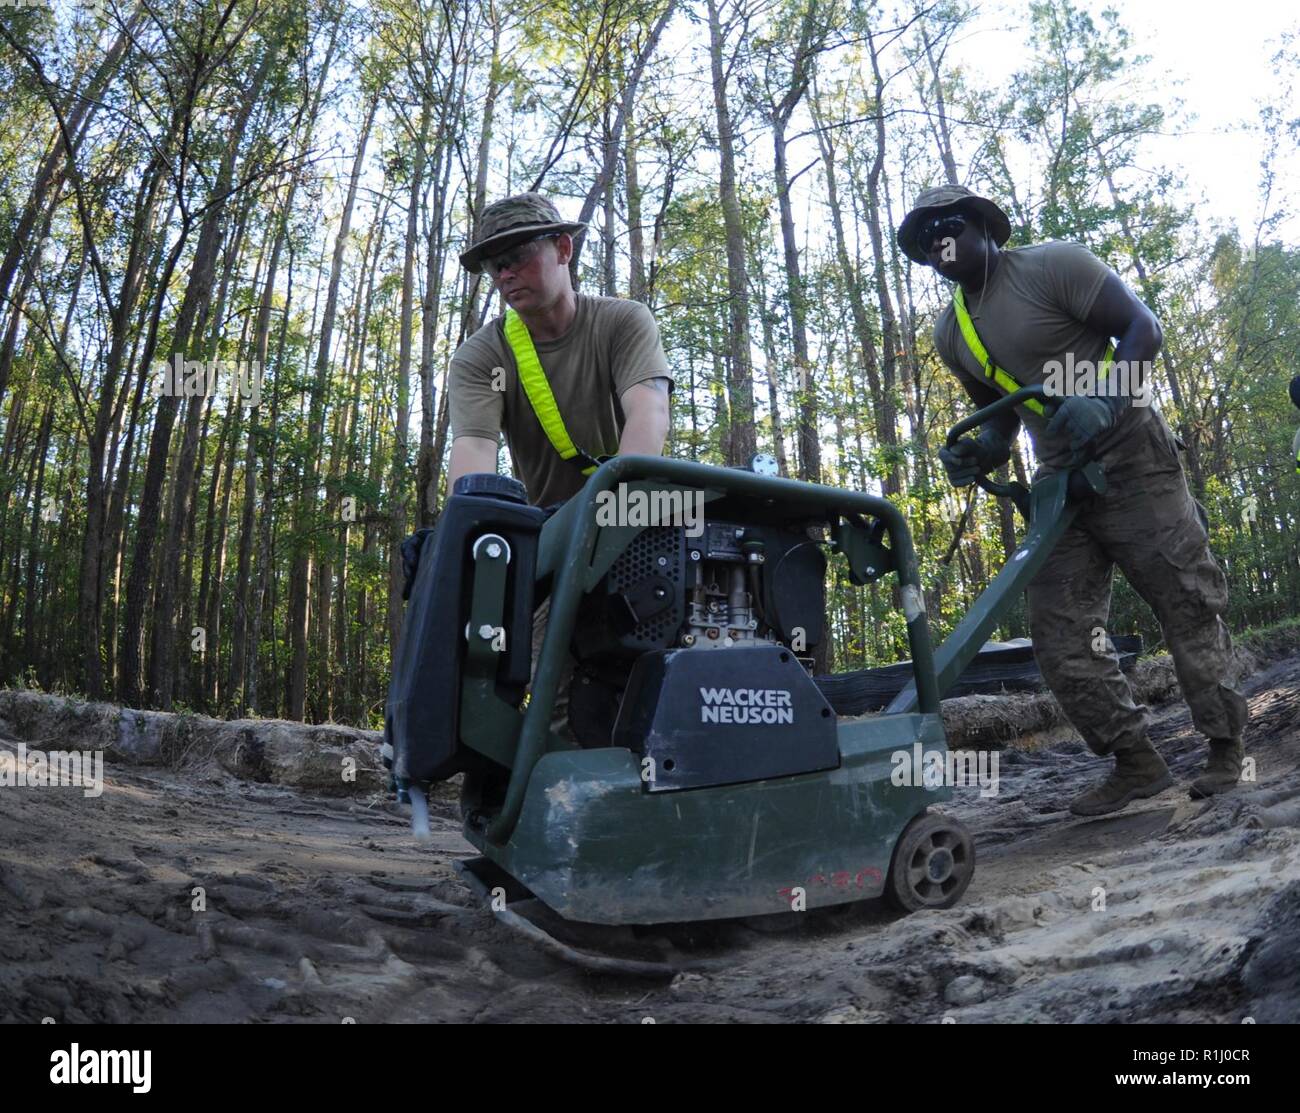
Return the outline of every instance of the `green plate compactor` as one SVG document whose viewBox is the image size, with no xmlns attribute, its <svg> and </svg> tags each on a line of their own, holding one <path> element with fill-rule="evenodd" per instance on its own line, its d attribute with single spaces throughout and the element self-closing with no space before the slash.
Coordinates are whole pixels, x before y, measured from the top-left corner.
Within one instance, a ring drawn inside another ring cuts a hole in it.
<svg viewBox="0 0 1300 1113">
<path fill-rule="evenodd" d="M 1103 487 L 1099 463 L 1077 466 L 1024 487 L 979 480 L 985 489 L 1016 500 L 1029 526 L 1020 547 L 945 643 L 933 651 L 912 537 L 900 511 L 884 498 L 746 471 L 661 458 L 624 455 L 600 465 L 579 493 L 548 519 L 509 478 L 476 474 L 460 479 L 423 547 L 386 710 L 386 749 L 400 796 L 410 800 L 417 830 L 426 821 L 430 785 L 462 773 L 464 835 L 480 854 L 459 864 L 466 881 L 509 902 L 540 902 L 564 920 L 594 925 L 641 925 L 749 917 L 886 897 L 904 910 L 951 907 L 971 882 L 976 857 L 970 834 L 957 819 L 929 809 L 952 795 L 950 787 L 893 784 L 894 754 L 947 754 L 939 703 L 1043 562 L 1084 498 Z M 913 679 L 881 714 L 838 718 L 811 675 L 811 656 L 823 635 L 827 554 L 844 562 L 854 585 L 894 577 L 910 647 Z M 954 426 L 948 443 L 1028 397 L 1043 399 L 1042 389 L 1027 387 Z M 550 610 L 539 658 L 532 660 L 533 613 L 546 600 Z M 561 690 L 567 691 L 571 737 L 551 729 Z"/>
</svg>

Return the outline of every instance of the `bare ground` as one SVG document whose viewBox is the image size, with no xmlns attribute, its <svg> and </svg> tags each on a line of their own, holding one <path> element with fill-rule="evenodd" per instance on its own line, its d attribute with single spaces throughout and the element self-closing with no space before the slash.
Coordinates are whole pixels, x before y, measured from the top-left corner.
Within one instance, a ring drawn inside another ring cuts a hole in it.
<svg viewBox="0 0 1300 1113">
<path fill-rule="evenodd" d="M 1247 749 L 1257 762 L 1257 782 L 1209 802 L 1190 802 L 1185 789 L 1204 753 L 1181 701 L 1157 708 L 1153 737 L 1175 771 L 1177 786 L 1118 815 L 1084 822 L 1065 812 L 1067 800 L 1105 768 L 1076 741 L 1026 740 L 1002 753 L 1000 795 L 989 800 L 968 789 L 950 805 L 976 832 L 977 877 L 958 908 L 903 917 L 875 904 L 753 921 L 674 936 L 691 971 L 664 985 L 588 974 L 542 953 L 498 922 L 459 881 L 450 862 L 471 852 L 460 838 L 451 793 L 433 800 L 434 841 L 417 845 L 397 808 L 374 791 L 347 799 L 241 779 L 213 761 L 181 761 L 170 768 L 113 763 L 97 800 L 72 787 L 0 790 L 0 1021 L 342 1022 L 468 1021 L 957 1021 L 1294 1021 L 1300 1018 L 1300 655 L 1271 663 L 1243 683 L 1253 711 Z"/>
</svg>

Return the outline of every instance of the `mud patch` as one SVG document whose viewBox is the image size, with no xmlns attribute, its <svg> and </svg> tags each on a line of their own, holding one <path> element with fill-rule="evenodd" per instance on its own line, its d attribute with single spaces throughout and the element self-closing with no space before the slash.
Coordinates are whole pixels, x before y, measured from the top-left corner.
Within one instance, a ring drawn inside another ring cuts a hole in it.
<svg viewBox="0 0 1300 1113">
<path fill-rule="evenodd" d="M 874 903 L 718 925 L 680 925 L 657 934 L 691 969 L 664 985 L 584 973 L 541 951 L 503 927 L 455 874 L 451 863 L 474 852 L 462 841 L 453 787 L 443 787 L 430 798 L 432 840 L 417 844 L 402 810 L 363 785 L 344 798 L 277 782 L 264 764 L 280 761 L 273 742 L 219 760 L 196 743 L 171 766 L 148 766 L 117 750 L 106 765 L 104 794 L 89 800 L 75 789 L 0 790 L 0 1020 L 337 1022 L 436 1021 L 745 1022 L 1140 1021 L 1271 1022 L 1296 1019 L 1300 993 L 1300 659 L 1271 663 L 1244 684 L 1253 715 L 1246 751 L 1257 760 L 1258 781 L 1212 801 L 1189 801 L 1185 787 L 1204 760 L 1204 746 L 1179 702 L 1154 709 L 1153 738 L 1175 772 L 1176 787 L 1117 816 L 1078 821 L 1067 813 L 1069 799 L 1107 769 L 1074 738 L 1002 750 L 999 795 L 964 789 L 946 807 L 973 828 L 979 861 L 972 887 L 956 909 L 901 916 Z M 75 712 L 46 743 L 82 749 L 104 720 Z M 8 745 L 39 740 L 17 733 L 12 703 L 0 702 Z"/>
</svg>

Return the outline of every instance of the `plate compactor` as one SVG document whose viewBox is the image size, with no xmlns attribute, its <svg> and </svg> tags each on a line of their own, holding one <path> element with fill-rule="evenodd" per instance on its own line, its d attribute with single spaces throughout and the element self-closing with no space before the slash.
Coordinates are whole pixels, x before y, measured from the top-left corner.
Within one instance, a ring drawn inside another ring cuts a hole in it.
<svg viewBox="0 0 1300 1113">
<path fill-rule="evenodd" d="M 1100 464 L 1078 465 L 1025 487 L 978 480 L 988 491 L 1015 499 L 1029 526 L 1023 543 L 945 643 L 932 651 L 912 537 L 899 509 L 881 497 L 740 470 L 654 457 L 622 456 L 603 463 L 552 517 L 526 503 L 521 485 L 505 476 L 473 475 L 460 479 L 422 549 L 386 710 L 386 741 L 396 787 L 427 831 L 427 791 L 432 784 L 462 773 L 464 834 L 481 856 L 459 863 L 464 879 L 508 905 L 539 902 L 563 920 L 592 925 L 643 925 L 749 917 L 886 897 L 905 911 L 953 906 L 971 882 L 976 858 L 971 835 L 960 822 L 929 807 L 951 797 L 950 787 L 895 783 L 896 754 L 947 756 L 939 703 L 1046 558 L 1085 497 L 1104 488 Z M 811 656 L 823 636 L 826 554 L 843 560 L 854 585 L 894 576 L 911 652 L 912 679 L 881 714 L 839 719 L 810 673 Z M 953 427 L 949 442 L 1029 397 L 1044 401 L 1040 386 L 1007 396 Z M 538 660 L 531 660 L 534 611 L 549 598 L 549 616 Z M 567 686 L 570 737 L 551 723 L 562 678 Z"/>
</svg>

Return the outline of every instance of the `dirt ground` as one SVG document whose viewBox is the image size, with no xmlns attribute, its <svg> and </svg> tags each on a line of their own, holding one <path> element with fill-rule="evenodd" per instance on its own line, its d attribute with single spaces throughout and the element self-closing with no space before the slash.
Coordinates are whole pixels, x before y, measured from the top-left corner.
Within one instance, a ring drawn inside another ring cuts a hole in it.
<svg viewBox="0 0 1300 1113">
<path fill-rule="evenodd" d="M 903 917 L 876 904 L 756 920 L 678 942 L 687 971 L 664 983 L 592 975 L 543 953 L 496 920 L 453 872 L 452 859 L 467 855 L 450 794 L 433 801 L 433 843 L 416 844 L 403 815 L 379 793 L 342 799 L 239 779 L 217 766 L 166 768 L 110 763 L 102 796 L 90 800 L 75 788 L 0 788 L 0 1021 L 330 1022 L 527 1021 L 619 1022 L 1138 1021 L 1276 1022 L 1300 1020 L 1300 655 L 1264 667 L 1243 683 L 1253 711 L 1247 751 L 1257 760 L 1257 782 L 1209 802 L 1190 802 L 1185 789 L 1204 753 L 1181 701 L 1157 709 L 1153 737 L 1175 771 L 1177 786 L 1116 816 L 1077 821 L 1064 810 L 1070 797 L 1105 769 L 1078 741 L 1003 751 L 997 798 L 962 789 L 949 807 L 974 829 L 978 858 L 975 881 L 957 908 Z"/>
</svg>

